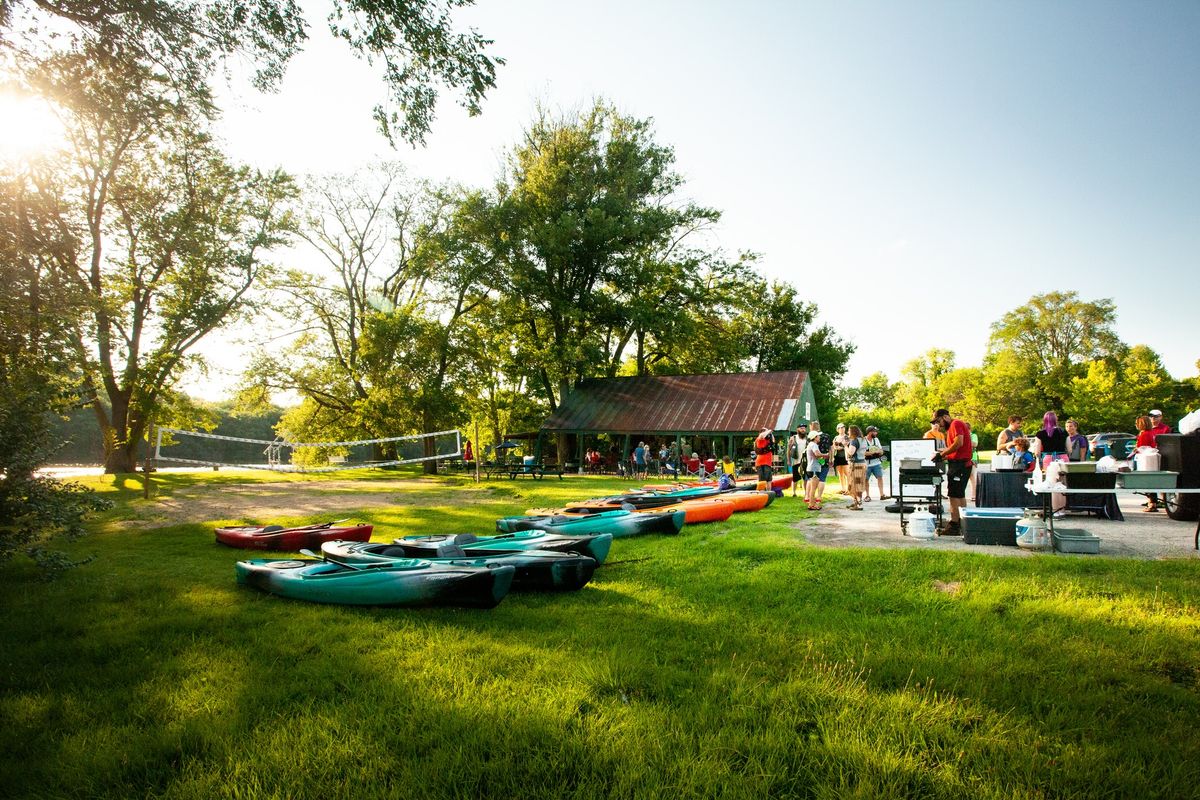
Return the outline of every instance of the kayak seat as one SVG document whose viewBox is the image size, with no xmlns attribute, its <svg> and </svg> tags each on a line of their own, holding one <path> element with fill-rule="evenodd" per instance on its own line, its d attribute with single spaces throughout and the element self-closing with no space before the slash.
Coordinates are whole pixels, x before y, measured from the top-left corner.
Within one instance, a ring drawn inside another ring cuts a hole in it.
<svg viewBox="0 0 1200 800">
<path fill-rule="evenodd" d="M 452 541 L 456 545 L 470 544 L 478 541 L 478 537 L 476 535 L 469 533 L 462 533 L 454 536 Z"/>
<path fill-rule="evenodd" d="M 268 525 L 261 530 L 265 533 L 277 532 L 284 530 L 284 527 L 280 525 Z"/>
</svg>

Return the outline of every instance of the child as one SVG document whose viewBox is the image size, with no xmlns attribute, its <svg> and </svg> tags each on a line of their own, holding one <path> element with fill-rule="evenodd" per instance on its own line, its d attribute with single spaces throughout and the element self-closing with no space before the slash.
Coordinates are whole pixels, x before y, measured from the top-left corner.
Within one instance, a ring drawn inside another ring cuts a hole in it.
<svg viewBox="0 0 1200 800">
<path fill-rule="evenodd" d="M 1028 439 L 1024 437 L 1020 437 L 1015 440 L 1013 453 L 1014 459 L 1014 467 L 1020 467 L 1028 472 L 1032 470 L 1036 460 L 1033 454 L 1029 452 L 1030 443 Z"/>
</svg>

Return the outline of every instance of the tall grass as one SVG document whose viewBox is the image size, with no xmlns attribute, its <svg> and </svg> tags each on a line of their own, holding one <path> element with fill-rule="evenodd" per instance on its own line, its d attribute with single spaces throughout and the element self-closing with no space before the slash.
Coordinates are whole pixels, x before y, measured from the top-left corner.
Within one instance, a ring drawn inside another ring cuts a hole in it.
<svg viewBox="0 0 1200 800">
<path fill-rule="evenodd" d="M 151 516 L 136 480 L 104 480 L 118 506 L 74 550 L 98 559 L 55 583 L 43 584 L 29 565 L 15 562 L 0 572 L 3 680 L 0 690 L 0 788 L 13 797 L 329 798 L 334 797 L 1190 797 L 1200 785 L 1200 630 L 1196 562 L 1066 558 L 1009 559 L 938 552 L 816 549 L 803 540 L 806 512 L 790 497 L 725 523 L 685 528 L 681 536 L 621 539 L 591 586 L 566 594 L 511 594 L 496 610 L 389 610 L 317 606 L 274 598 L 234 584 L 233 564 L 240 554 L 213 544 L 210 520 L 155 529 L 125 522 Z M 394 492 L 396 506 L 356 509 L 349 494 L 345 515 L 374 522 L 378 541 L 406 533 L 489 531 L 495 517 L 629 487 L 611 478 L 474 485 L 460 478 L 438 478 L 402 490 L 368 478 L 361 490 Z M 238 474 L 163 476 L 158 504 L 213 483 L 250 490 Z"/>
</svg>

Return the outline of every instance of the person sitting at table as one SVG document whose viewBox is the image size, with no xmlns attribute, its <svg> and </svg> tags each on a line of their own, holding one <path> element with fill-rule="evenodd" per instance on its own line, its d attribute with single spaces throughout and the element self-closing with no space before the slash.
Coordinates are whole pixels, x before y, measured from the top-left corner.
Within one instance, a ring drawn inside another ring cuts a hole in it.
<svg viewBox="0 0 1200 800">
<path fill-rule="evenodd" d="M 1087 438 L 1079 432 L 1078 423 L 1072 419 L 1068 419 L 1066 423 L 1067 441 L 1067 450 L 1069 461 L 1086 461 L 1090 454 L 1090 447 Z"/>
<path fill-rule="evenodd" d="M 996 454 L 1011 454 L 1015 446 L 1014 444 L 1015 440 L 1024 436 L 1020 428 L 1023 418 L 1018 415 L 1011 415 L 1008 419 L 1008 426 L 1001 430 L 997 438 Z"/>
<path fill-rule="evenodd" d="M 1036 459 L 1030 451 L 1030 442 L 1028 438 L 1024 437 L 1019 437 L 1013 441 L 1013 447 L 1014 467 L 1020 468 L 1027 472 L 1032 472 Z"/>
</svg>

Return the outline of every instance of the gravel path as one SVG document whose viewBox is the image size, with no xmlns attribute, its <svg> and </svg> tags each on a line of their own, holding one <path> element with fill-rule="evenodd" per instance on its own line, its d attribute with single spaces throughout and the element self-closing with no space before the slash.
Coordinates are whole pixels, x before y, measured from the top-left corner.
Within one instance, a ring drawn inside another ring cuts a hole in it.
<svg viewBox="0 0 1200 800">
<path fill-rule="evenodd" d="M 862 512 L 848 510 L 848 501 L 827 491 L 823 510 L 813 518 L 795 523 L 810 544 L 823 547 L 914 548 L 980 553 L 995 556 L 1032 557 L 1046 554 L 1027 551 L 1017 547 L 966 545 L 959 536 L 941 536 L 933 540 L 917 540 L 901 534 L 898 515 L 883 510 L 891 501 L 865 503 Z M 1141 495 L 1117 495 L 1125 520 L 1121 522 L 1110 521 L 1087 514 L 1071 514 L 1055 522 L 1056 527 L 1081 529 L 1100 537 L 1100 556 L 1150 559 L 1179 558 L 1200 559 L 1200 554 L 1193 546 L 1197 523 L 1173 521 L 1164 513 L 1142 513 Z M 802 508 L 802 498 L 792 498 L 788 492 L 781 501 Z M 1077 554 L 1054 554 L 1074 558 L 1092 558 L 1096 556 Z"/>
</svg>

